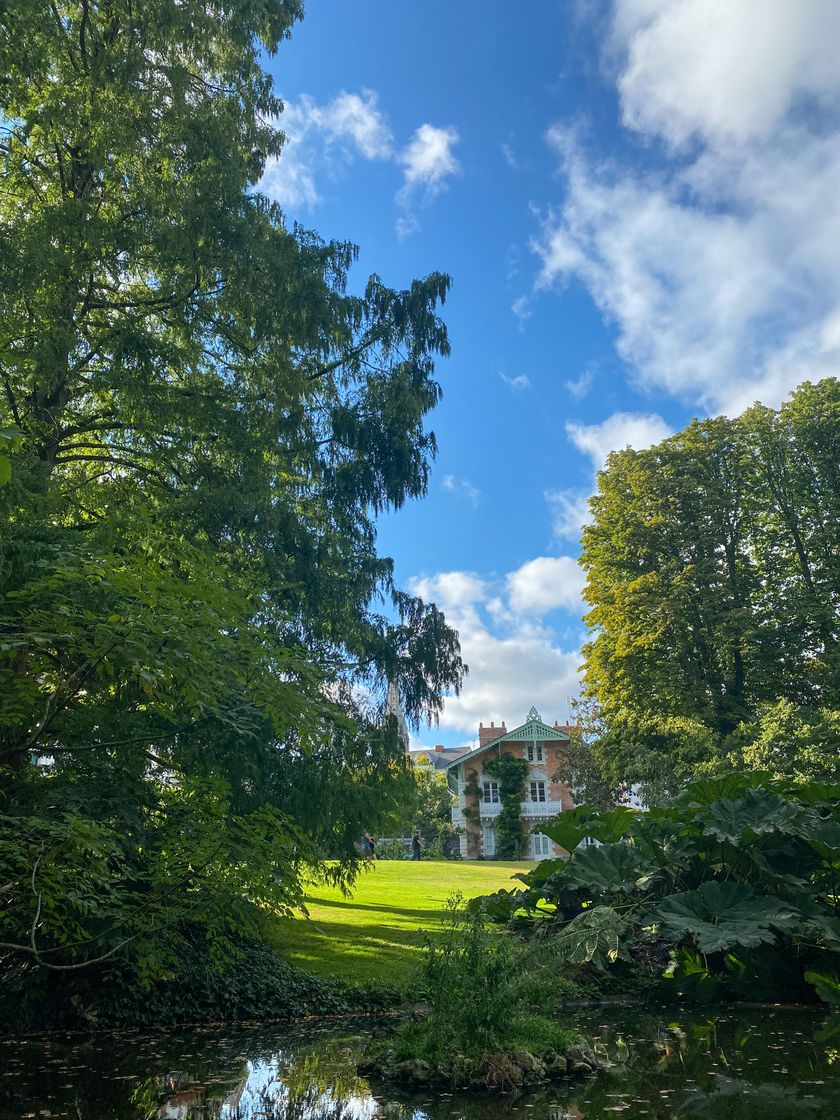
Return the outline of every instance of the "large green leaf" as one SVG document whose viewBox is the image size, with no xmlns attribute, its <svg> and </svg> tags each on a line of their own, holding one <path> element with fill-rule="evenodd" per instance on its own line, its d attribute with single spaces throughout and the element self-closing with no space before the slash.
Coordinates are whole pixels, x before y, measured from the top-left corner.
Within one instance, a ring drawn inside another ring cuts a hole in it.
<svg viewBox="0 0 840 1120">
<path fill-rule="evenodd" d="M 571 853 L 585 838 L 591 838 L 603 843 L 612 843 L 627 835 L 630 827 L 640 815 L 638 811 L 624 806 L 619 806 L 612 810 L 602 811 L 591 805 L 583 805 L 561 814 L 548 824 L 540 826 L 540 831 Z"/>
<path fill-rule="evenodd" d="M 754 836 L 774 832 L 780 832 L 798 835 L 805 831 L 811 822 L 811 811 L 763 789 L 748 790 L 742 798 L 735 799 L 724 797 L 712 803 L 703 819 L 705 831 L 719 839 L 738 846 L 745 841 L 750 842 Z"/>
<path fill-rule="evenodd" d="M 640 878 L 652 870 L 634 848 L 623 842 L 613 844 L 589 847 L 575 852 L 569 862 L 564 875 L 565 884 L 590 890 L 594 893 L 629 893 L 637 887 Z"/>
<path fill-rule="evenodd" d="M 775 941 L 777 930 L 788 931 L 801 924 L 798 913 L 777 899 L 756 897 L 750 888 L 731 882 L 707 881 L 696 890 L 681 892 L 665 898 L 648 916 L 648 924 L 660 924 L 663 933 L 677 940 L 693 934 L 702 953 L 718 952 L 737 946 L 749 948 Z"/>
<path fill-rule="evenodd" d="M 571 963 L 595 963 L 599 968 L 620 958 L 629 959 L 629 955 L 622 942 L 622 938 L 629 928 L 629 921 L 611 906 L 596 906 L 588 908 L 571 920 L 554 939 L 553 947 L 563 959 Z"/>
</svg>

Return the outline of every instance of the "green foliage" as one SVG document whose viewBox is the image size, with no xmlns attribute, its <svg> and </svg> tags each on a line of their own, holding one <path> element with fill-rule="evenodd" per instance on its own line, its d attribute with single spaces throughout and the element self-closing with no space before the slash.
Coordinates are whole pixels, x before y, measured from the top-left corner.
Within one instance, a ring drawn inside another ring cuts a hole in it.
<svg viewBox="0 0 840 1120">
<path fill-rule="evenodd" d="M 413 774 L 414 780 L 413 797 L 407 814 L 402 818 L 400 832 L 406 836 L 413 835 L 415 831 L 420 831 L 425 856 L 435 858 L 443 856 L 443 843 L 452 833 L 451 810 L 454 800 L 445 772 L 415 767 Z"/>
<path fill-rule="evenodd" d="M 394 585 L 391 561 L 376 550 L 376 516 L 425 493 L 436 444 L 426 418 L 441 396 L 433 364 L 450 349 L 439 311 L 450 284 L 437 272 L 396 292 L 374 275 L 347 294 L 356 247 L 289 226 L 282 212 L 256 189 L 267 159 L 281 152 L 280 103 L 262 66 L 302 14 L 298 0 L 25 1 L 0 19 L 3 195 L 0 199 L 0 485 L 0 809 L 2 813 L 0 969 L 25 971 L 34 994 L 50 972 L 111 965 L 118 956 L 141 982 L 151 985 L 182 961 L 187 930 L 198 927 L 215 965 L 228 962 L 238 939 L 255 937 L 264 916 L 286 913 L 300 901 L 301 870 L 308 864 L 344 884 L 355 874 L 354 841 L 403 812 L 412 785 L 395 727 L 383 714 L 387 683 L 396 684 L 409 721 L 433 716 L 464 674 L 457 638 L 439 611 Z"/>
<path fill-rule="evenodd" d="M 836 466 L 840 452 L 840 380 L 829 378 L 815 384 L 803 383 L 777 412 L 757 405 L 735 419 L 717 418 L 696 422 L 650 450 L 613 452 L 600 476 L 591 525 L 584 531 L 582 563 L 586 571 L 592 638 L 584 650 L 588 701 L 599 708 L 600 733 L 591 745 L 608 781 L 645 781 L 664 794 L 675 792 L 680 782 L 725 760 L 802 779 L 836 780 L 840 713 L 840 635 L 837 624 L 840 571 L 837 562 L 837 527 L 840 523 L 840 488 Z"/>
<path fill-rule="evenodd" d="M 460 896 L 450 899 L 447 925 L 442 935 L 428 941 L 424 983 L 432 1012 L 421 1023 L 411 1024 L 397 1035 L 397 1056 L 440 1060 L 456 1054 L 477 1058 L 485 1054 L 532 1049 L 541 1052 L 565 1046 L 571 1039 L 569 1034 L 550 1019 L 532 1013 L 533 1007 L 545 1007 L 547 997 L 559 993 L 558 983 L 521 942 L 488 927 L 481 909 L 464 910 Z"/>
<path fill-rule="evenodd" d="M 708 954 L 738 947 L 753 948 L 764 943 L 775 943 L 777 933 L 797 928 L 802 932 L 801 915 L 776 898 L 757 898 L 751 889 L 736 882 L 710 880 L 701 884 L 696 890 L 676 893 L 667 897 L 648 914 L 648 922 L 659 925 L 663 934 L 676 941 L 690 934 L 701 953 Z"/>
<path fill-rule="evenodd" d="M 499 780 L 499 792 L 502 808 L 495 822 L 496 832 L 496 856 L 500 859 L 517 859 L 521 857 L 525 838 L 521 812 L 521 803 L 523 799 L 526 779 L 529 772 L 529 765 L 527 760 L 507 754 L 503 754 L 484 763 L 484 773 Z"/>
<path fill-rule="evenodd" d="M 33 992 L 24 973 L 15 969 L 7 978 L 12 1001 L 4 1001 L 3 1021 L 8 1028 L 83 1027 L 156 1027 L 212 1022 L 233 1022 L 256 1019 L 282 1019 L 385 1008 L 396 1002 L 401 993 L 385 985 L 362 985 L 315 977 L 294 967 L 261 942 L 238 940 L 230 957 L 220 964 L 215 963 L 203 931 L 191 926 L 184 930 L 184 941 L 177 965 L 150 984 L 143 984 L 134 969 L 122 961 L 97 971 L 50 977 L 45 987 Z"/>
<path fill-rule="evenodd" d="M 836 973 L 840 958 L 840 787 L 778 780 L 766 774 L 745 773 L 698 780 L 688 785 L 678 798 L 649 812 L 613 811 L 599 813 L 586 806 L 564 815 L 544 830 L 572 850 L 569 860 L 546 860 L 520 878 L 524 889 L 493 895 L 484 908 L 489 915 L 544 935 L 549 932 L 562 960 L 580 965 L 618 962 L 625 970 L 636 961 L 657 961 L 670 951 L 671 961 L 667 974 L 681 993 L 705 998 L 728 994 L 777 998 L 807 991 L 809 981 L 824 998 L 832 987 L 824 978 Z M 603 839 L 599 846 L 575 847 L 573 842 L 584 835 Z"/>
<path fill-rule="evenodd" d="M 628 954 L 622 940 L 630 928 L 630 923 L 620 912 L 609 905 L 590 906 L 568 922 L 552 942 L 552 950 L 563 960 L 571 964 L 592 964 L 597 968 L 603 969 L 610 963 L 615 963 L 620 957 L 627 958 Z"/>
</svg>

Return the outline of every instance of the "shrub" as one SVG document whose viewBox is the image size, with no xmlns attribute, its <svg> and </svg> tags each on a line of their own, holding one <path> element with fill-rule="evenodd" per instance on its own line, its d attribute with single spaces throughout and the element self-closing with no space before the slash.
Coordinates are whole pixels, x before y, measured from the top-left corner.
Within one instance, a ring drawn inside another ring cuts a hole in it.
<svg viewBox="0 0 840 1120">
<path fill-rule="evenodd" d="M 587 805 L 563 814 L 541 830 L 571 853 L 569 860 L 547 860 L 520 877 L 524 890 L 498 893 L 475 905 L 522 928 L 551 934 L 555 953 L 570 964 L 603 969 L 622 961 L 636 968 L 640 960 L 658 961 L 663 950 L 670 959 L 664 974 L 678 993 L 706 998 L 741 995 L 790 998 L 809 991 L 808 983 L 828 999 L 840 977 L 840 786 L 774 780 L 767 774 L 745 773 L 695 781 L 666 806 L 640 813 L 623 807 L 604 812 Z M 579 847 L 587 837 L 599 841 L 597 846 Z"/>
<path fill-rule="evenodd" d="M 561 990 L 562 982 L 555 981 L 551 970 L 540 966 L 536 955 L 522 942 L 489 926 L 481 911 L 466 911 L 460 896 L 453 896 L 448 903 L 448 918 L 442 935 L 427 943 L 425 981 L 431 1012 L 424 1020 L 407 1024 L 397 1035 L 397 1056 L 439 1061 L 455 1054 L 471 1057 L 500 1052 L 526 1050 L 540 1052 L 562 1048 L 576 1037 L 533 1009 L 544 1009 Z"/>
</svg>

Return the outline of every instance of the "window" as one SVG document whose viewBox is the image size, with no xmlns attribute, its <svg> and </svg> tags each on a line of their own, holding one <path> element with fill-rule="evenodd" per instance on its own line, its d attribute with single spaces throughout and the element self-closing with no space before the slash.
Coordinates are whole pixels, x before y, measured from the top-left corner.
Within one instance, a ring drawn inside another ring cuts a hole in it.
<svg viewBox="0 0 840 1120">
<path fill-rule="evenodd" d="M 483 781 L 483 799 L 485 803 L 499 803 L 499 789 L 498 782 L 494 781 Z"/>
<path fill-rule="evenodd" d="M 527 747 L 527 759 L 531 762 L 543 762 L 543 747 L 541 743 L 530 743 Z"/>
<path fill-rule="evenodd" d="M 545 802 L 546 798 L 545 781 L 530 781 L 530 800 L 533 802 Z"/>
<path fill-rule="evenodd" d="M 533 851 L 535 857 L 543 857 L 551 854 L 551 847 L 549 838 L 542 834 L 536 833 L 533 838 Z"/>
</svg>

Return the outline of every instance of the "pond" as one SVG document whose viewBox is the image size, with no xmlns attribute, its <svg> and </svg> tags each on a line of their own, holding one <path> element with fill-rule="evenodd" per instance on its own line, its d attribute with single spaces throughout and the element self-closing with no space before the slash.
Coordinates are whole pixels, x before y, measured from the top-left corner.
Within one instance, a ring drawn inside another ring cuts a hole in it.
<svg viewBox="0 0 840 1120">
<path fill-rule="evenodd" d="M 628 1117 L 734 1120 L 779 1120 L 840 1117 L 840 1025 L 826 1021 L 820 1010 L 742 1009 L 699 1013 L 668 1012 L 656 1014 L 608 1008 L 575 1014 L 575 1024 L 592 1036 L 613 1065 L 596 1079 L 503 1097 L 404 1092 L 368 1083 L 356 1076 L 355 1065 L 369 1037 L 388 1026 L 373 1018 L 257 1028 L 205 1029 L 155 1035 L 103 1033 L 0 1041 L 0 1120 L 49 1117 L 88 1120 L 474 1120 L 605 1120 L 623 1113 Z"/>
</svg>

